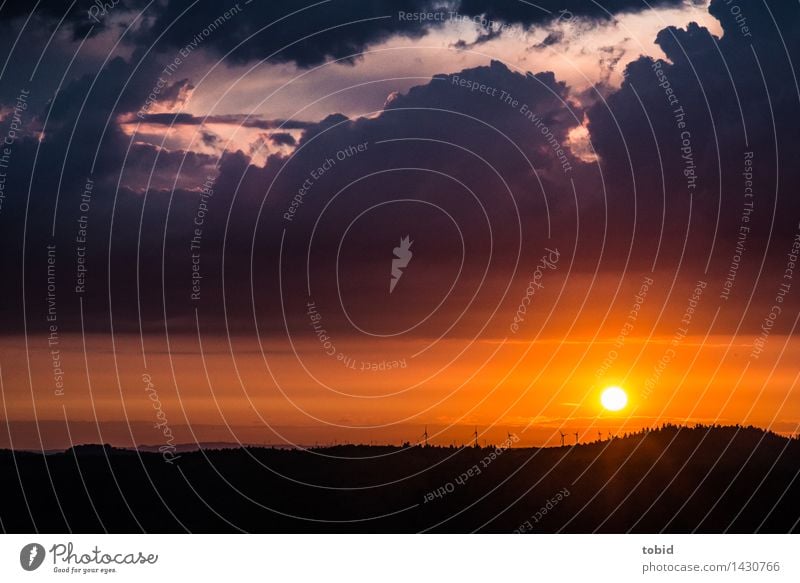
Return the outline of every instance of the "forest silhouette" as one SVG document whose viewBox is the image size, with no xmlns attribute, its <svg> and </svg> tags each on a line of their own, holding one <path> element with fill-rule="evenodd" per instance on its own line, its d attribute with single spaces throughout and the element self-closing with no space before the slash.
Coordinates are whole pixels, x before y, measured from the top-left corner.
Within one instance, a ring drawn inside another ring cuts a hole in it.
<svg viewBox="0 0 800 583">
<path fill-rule="evenodd" d="M 5 482 L 0 505 L 0 518 L 6 532 L 399 532 L 567 532 L 571 533 L 670 532 L 797 532 L 800 515 L 800 441 L 754 427 L 718 426 L 681 427 L 669 424 L 600 441 L 546 448 L 444 447 L 405 444 L 401 446 L 342 445 L 305 450 L 256 447 L 184 451 L 170 464 L 158 453 L 87 444 L 56 453 L 0 451 L 0 468 Z"/>
</svg>

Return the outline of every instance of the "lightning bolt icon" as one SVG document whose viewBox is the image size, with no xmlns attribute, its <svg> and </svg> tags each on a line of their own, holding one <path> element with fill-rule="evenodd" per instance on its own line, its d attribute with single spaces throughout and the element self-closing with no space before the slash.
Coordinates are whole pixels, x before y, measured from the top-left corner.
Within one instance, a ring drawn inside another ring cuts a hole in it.
<svg viewBox="0 0 800 583">
<path fill-rule="evenodd" d="M 392 260 L 391 276 L 389 289 L 391 295 L 396 285 L 403 273 L 403 269 L 407 267 L 413 255 L 410 248 L 413 243 L 410 239 L 410 236 L 406 236 L 400 239 L 400 245 L 393 249 L 394 258 Z"/>
</svg>

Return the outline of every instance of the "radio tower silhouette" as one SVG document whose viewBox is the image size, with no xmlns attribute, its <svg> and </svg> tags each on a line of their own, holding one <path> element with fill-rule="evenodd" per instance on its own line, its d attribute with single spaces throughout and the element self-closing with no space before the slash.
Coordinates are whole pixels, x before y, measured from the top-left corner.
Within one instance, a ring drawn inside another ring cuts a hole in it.
<svg viewBox="0 0 800 583">
<path fill-rule="evenodd" d="M 561 446 L 563 447 L 565 444 L 565 440 L 566 434 L 562 432 L 560 432 L 561 440 Z"/>
<path fill-rule="evenodd" d="M 479 448 L 478 437 L 477 426 L 476 426 L 473 434 L 474 440 L 474 446 L 475 448 Z"/>
<path fill-rule="evenodd" d="M 428 448 L 428 437 L 427 426 L 425 426 L 425 430 L 423 434 L 424 442 L 424 447 Z"/>
</svg>

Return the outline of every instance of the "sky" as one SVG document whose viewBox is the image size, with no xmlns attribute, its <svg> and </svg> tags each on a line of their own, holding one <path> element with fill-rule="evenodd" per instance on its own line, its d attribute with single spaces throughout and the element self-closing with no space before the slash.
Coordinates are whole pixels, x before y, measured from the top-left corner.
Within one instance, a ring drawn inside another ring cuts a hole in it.
<svg viewBox="0 0 800 583">
<path fill-rule="evenodd" d="M 412 0 L 408 2 L 192 2 L 123 0 L 110 4 L 7 1 L 0 6 L 0 236 L 3 282 L 0 310 L 0 447 L 51 449 L 89 441 L 127 445 L 206 442 L 289 444 L 417 442 L 426 430 L 432 443 L 500 442 L 513 432 L 521 445 L 558 445 L 562 431 L 583 441 L 667 423 L 753 424 L 790 436 L 800 423 L 797 381 L 800 220 L 798 149 L 800 6 L 751 0 L 558 1 Z M 598 396 L 607 386 L 623 386 L 629 403 L 618 413 L 602 409 Z"/>
</svg>

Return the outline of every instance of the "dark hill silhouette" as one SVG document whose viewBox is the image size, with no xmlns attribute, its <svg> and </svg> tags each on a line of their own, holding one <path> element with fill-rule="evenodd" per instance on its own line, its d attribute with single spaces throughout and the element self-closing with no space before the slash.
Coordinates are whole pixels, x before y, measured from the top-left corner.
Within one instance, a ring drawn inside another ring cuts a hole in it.
<svg viewBox="0 0 800 583">
<path fill-rule="evenodd" d="M 107 446 L 79 446 L 59 454 L 0 451 L 0 468 L 4 481 L 0 512 L 3 528 L 9 532 L 140 532 L 223 532 L 241 530 L 252 532 L 514 532 L 770 532 L 797 531 L 800 514 L 800 442 L 752 427 L 680 427 L 670 425 L 601 442 L 552 448 L 516 448 L 498 452 L 492 448 L 404 447 L 344 445 L 307 451 L 267 448 L 185 451 L 170 465 L 157 453 L 118 449 Z"/>
</svg>

